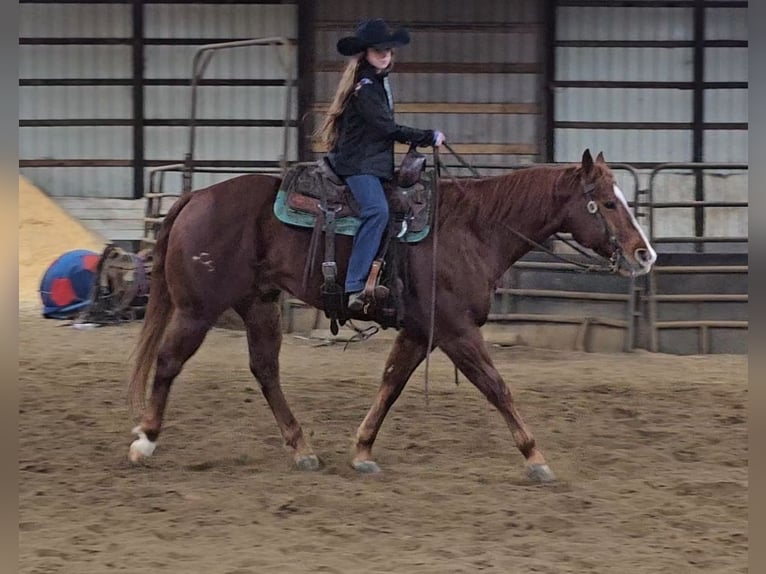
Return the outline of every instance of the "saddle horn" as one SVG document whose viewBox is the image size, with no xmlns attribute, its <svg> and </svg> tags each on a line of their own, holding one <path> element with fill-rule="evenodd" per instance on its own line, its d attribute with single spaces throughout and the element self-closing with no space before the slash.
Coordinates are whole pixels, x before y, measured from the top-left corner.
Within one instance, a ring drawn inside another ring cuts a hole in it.
<svg viewBox="0 0 766 574">
<path fill-rule="evenodd" d="M 410 187 L 419 181 L 422 173 L 425 169 L 426 165 L 426 156 L 416 150 L 416 146 L 412 143 L 409 149 L 403 158 L 398 171 L 398 185 L 401 187 Z"/>
</svg>

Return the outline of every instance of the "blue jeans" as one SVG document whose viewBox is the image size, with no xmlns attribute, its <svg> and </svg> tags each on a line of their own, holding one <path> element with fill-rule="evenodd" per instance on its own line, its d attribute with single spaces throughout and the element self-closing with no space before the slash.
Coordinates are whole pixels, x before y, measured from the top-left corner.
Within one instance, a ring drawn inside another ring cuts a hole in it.
<svg viewBox="0 0 766 574">
<path fill-rule="evenodd" d="M 371 265 L 378 250 L 387 225 L 389 216 L 388 205 L 380 179 L 372 175 L 356 175 L 345 178 L 360 209 L 361 224 L 355 235 L 345 282 L 345 292 L 350 293 L 362 290 L 368 277 Z"/>
</svg>

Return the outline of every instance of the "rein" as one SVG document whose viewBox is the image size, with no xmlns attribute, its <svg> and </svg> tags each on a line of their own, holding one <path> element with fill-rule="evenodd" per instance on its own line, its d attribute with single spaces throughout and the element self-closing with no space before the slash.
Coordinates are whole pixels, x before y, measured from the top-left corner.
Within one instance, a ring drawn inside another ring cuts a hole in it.
<svg viewBox="0 0 766 574">
<path fill-rule="evenodd" d="M 433 148 L 435 170 L 434 168 L 432 228 L 433 238 L 432 261 L 431 291 L 430 312 L 427 348 L 425 362 L 425 397 L 426 407 L 429 407 L 429 376 L 430 356 L 433 346 L 435 326 L 435 311 L 437 275 L 436 271 L 437 259 L 438 235 L 439 195 L 440 171 L 443 165 L 439 157 L 439 152 L 437 147 Z M 457 368 L 455 365 L 455 382 L 458 380 Z"/>
</svg>

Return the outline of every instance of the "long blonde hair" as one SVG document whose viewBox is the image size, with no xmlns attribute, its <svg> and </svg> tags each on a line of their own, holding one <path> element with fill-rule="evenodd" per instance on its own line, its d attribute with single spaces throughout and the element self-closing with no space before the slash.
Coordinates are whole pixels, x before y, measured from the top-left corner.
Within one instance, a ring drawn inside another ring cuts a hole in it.
<svg viewBox="0 0 766 574">
<path fill-rule="evenodd" d="M 346 107 L 351 94 L 353 93 L 356 82 L 356 74 L 365 57 L 364 51 L 363 53 L 351 57 L 343 72 L 332 102 L 329 107 L 326 113 L 323 121 L 316 133 L 320 142 L 331 149 L 337 140 L 339 129 L 339 119 Z"/>
</svg>

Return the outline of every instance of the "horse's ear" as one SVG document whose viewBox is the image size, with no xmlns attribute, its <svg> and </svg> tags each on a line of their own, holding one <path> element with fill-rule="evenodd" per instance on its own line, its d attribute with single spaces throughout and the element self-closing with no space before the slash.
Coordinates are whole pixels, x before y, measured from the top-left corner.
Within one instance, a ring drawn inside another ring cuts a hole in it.
<svg viewBox="0 0 766 574">
<path fill-rule="evenodd" d="M 596 162 L 596 163 L 600 164 L 604 164 L 605 162 L 603 151 L 602 151 L 597 155 Z"/>
<path fill-rule="evenodd" d="M 583 154 L 582 159 L 582 168 L 586 174 L 592 170 L 594 163 L 590 150 L 586 149 Z"/>
</svg>

